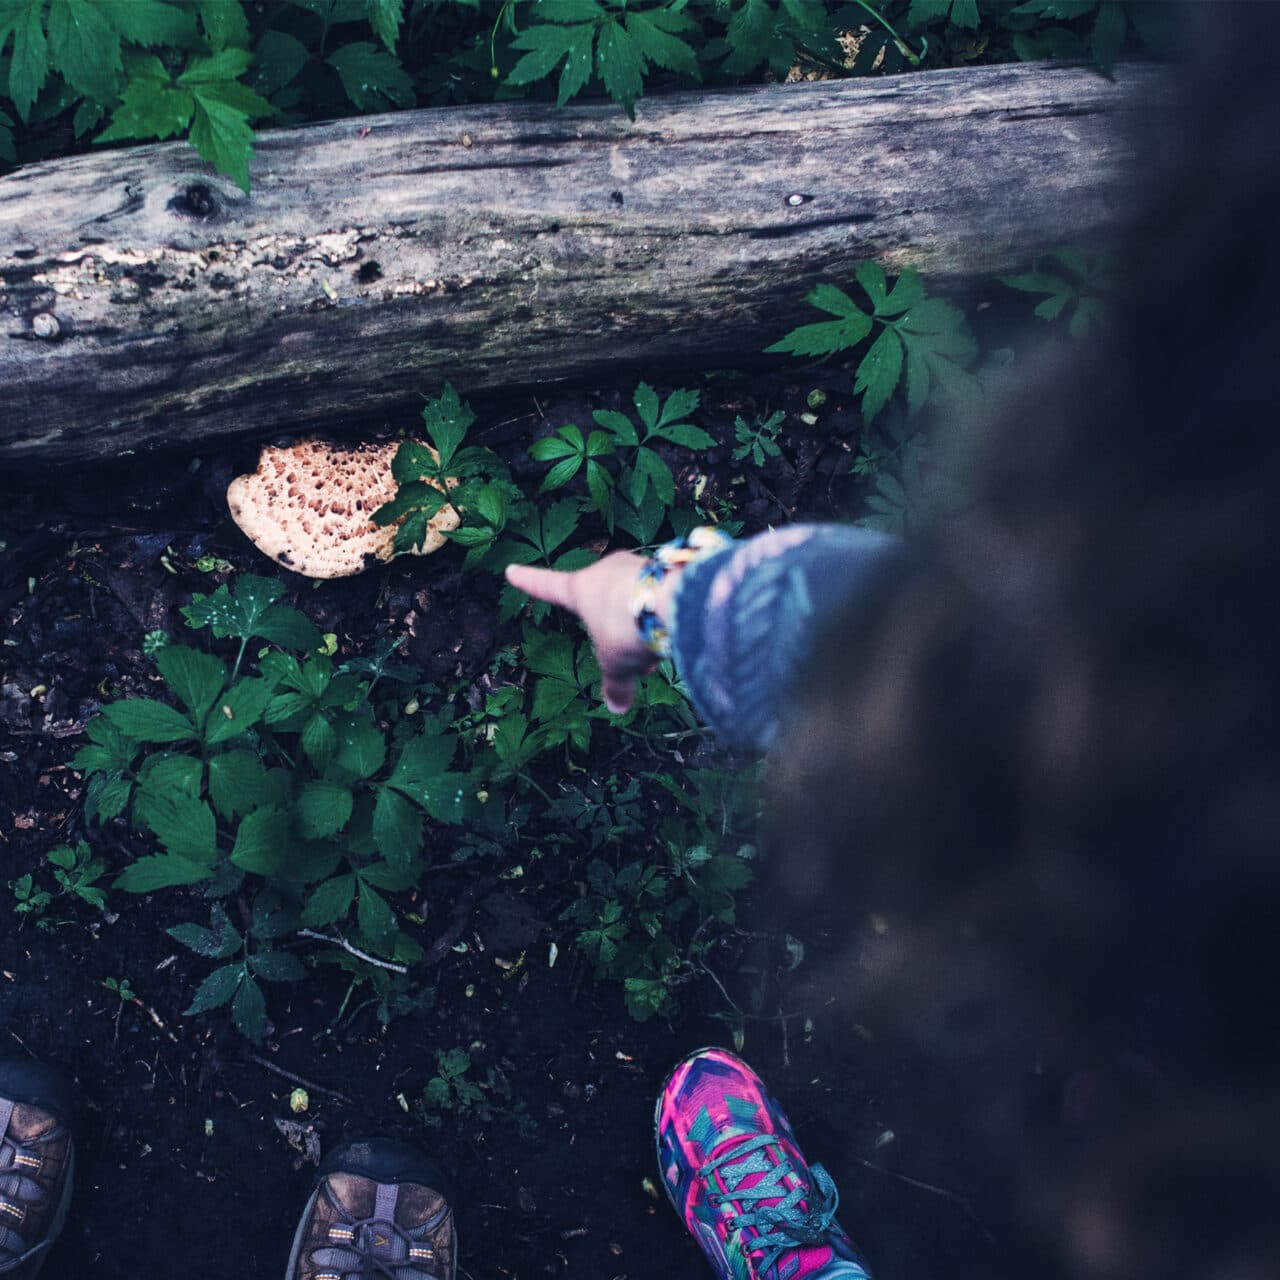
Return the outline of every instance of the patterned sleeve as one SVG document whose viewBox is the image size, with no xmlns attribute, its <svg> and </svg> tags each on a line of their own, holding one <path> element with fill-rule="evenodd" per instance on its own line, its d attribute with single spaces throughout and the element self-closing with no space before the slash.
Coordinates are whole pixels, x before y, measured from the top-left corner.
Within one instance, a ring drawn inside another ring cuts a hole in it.
<svg viewBox="0 0 1280 1280">
<path fill-rule="evenodd" d="M 694 562 L 680 574 L 670 621 L 673 659 L 701 718 L 727 747 L 765 753 L 775 742 L 793 681 L 805 665 L 826 622 L 889 579 L 905 574 L 909 558 L 905 543 L 889 535 L 840 525 L 796 525 L 756 536 Z"/>
</svg>

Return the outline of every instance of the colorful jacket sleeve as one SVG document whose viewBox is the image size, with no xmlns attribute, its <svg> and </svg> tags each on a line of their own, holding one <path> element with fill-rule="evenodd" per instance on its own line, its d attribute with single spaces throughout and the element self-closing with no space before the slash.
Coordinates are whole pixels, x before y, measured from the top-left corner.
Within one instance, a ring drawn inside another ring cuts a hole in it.
<svg viewBox="0 0 1280 1280">
<path fill-rule="evenodd" d="M 759 535 L 697 560 L 683 571 L 674 596 L 671 624 L 672 658 L 700 716 L 725 746 L 744 751 L 767 752 L 777 739 L 793 683 L 811 657 L 814 643 L 837 616 L 891 579 L 906 575 L 910 559 L 905 543 L 889 535 L 840 525 L 796 525 Z"/>
</svg>

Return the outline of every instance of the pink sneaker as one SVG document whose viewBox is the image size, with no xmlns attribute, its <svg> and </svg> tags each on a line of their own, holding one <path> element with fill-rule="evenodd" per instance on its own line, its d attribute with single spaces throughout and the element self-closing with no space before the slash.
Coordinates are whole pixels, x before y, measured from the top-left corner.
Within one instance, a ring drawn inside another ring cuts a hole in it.
<svg viewBox="0 0 1280 1280">
<path fill-rule="evenodd" d="M 727 1050 L 708 1048 L 689 1056 L 672 1071 L 658 1099 L 655 1115 L 658 1161 L 669 1199 L 702 1249 L 719 1280 L 869 1280 L 868 1270 L 848 1237 L 835 1220 L 839 1194 L 822 1165 L 807 1165 L 784 1113 L 749 1066 Z"/>
</svg>

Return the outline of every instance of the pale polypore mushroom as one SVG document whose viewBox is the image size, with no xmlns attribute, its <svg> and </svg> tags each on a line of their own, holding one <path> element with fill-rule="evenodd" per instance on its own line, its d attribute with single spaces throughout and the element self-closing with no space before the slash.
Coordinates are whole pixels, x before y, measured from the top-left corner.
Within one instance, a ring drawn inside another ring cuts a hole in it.
<svg viewBox="0 0 1280 1280">
<path fill-rule="evenodd" d="M 397 488 L 391 465 L 399 444 L 347 446 L 312 440 L 284 447 L 264 447 L 256 472 L 233 479 L 226 494 L 232 517 L 249 539 L 266 555 L 303 576 L 326 579 L 352 575 L 394 557 L 397 524 L 380 527 L 371 522 L 372 513 L 395 497 Z M 424 540 L 412 554 L 427 555 L 445 544 L 444 533 L 459 526 L 459 514 L 447 503 L 429 522 Z"/>
</svg>

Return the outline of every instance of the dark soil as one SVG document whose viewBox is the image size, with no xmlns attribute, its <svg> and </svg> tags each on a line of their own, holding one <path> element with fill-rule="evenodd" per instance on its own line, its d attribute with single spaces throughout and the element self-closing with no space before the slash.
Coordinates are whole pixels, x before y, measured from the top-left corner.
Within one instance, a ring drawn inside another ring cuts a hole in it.
<svg viewBox="0 0 1280 1280">
<path fill-rule="evenodd" d="M 74 1211 L 45 1278 L 279 1276 L 313 1169 L 276 1128 L 289 1119 L 290 1075 L 309 1082 L 311 1108 L 297 1119 L 327 1148 L 346 1136 L 384 1132 L 433 1148 L 458 1175 L 463 1274 L 472 1278 L 572 1275 L 598 1280 L 708 1274 L 670 1207 L 656 1199 L 651 1127 L 653 1099 L 670 1065 L 696 1046 L 730 1041 L 714 991 L 692 993 L 675 1025 L 632 1022 L 616 986 L 592 984 L 558 915 L 577 890 L 572 862 L 541 861 L 537 875 L 504 881 L 466 865 L 430 872 L 419 937 L 428 946 L 449 931 L 460 903 L 462 954 L 449 948 L 434 971 L 435 1006 L 382 1027 L 359 993 L 343 1008 L 344 975 L 321 973 L 290 993 L 272 988 L 274 1031 L 257 1053 L 220 1016 L 183 1019 L 197 969 L 166 935 L 158 901 L 112 893 L 108 917 L 70 908 L 46 931 L 14 916 L 7 882 L 38 867 L 51 845 L 84 836 L 79 778 L 67 765 L 106 685 L 140 687 L 154 668 L 139 646 L 149 628 L 179 629 L 178 606 L 226 577 L 194 567 L 202 555 L 287 578 L 293 598 L 352 655 L 383 634 L 411 633 L 410 655 L 432 679 L 482 670 L 504 634 L 497 623 L 495 583 L 459 573 L 459 549 L 316 588 L 265 563 L 231 525 L 220 495 L 254 449 L 222 457 L 134 459 L 90 474 L 11 476 L 0 493 L 0 617 L 0 1051 L 62 1061 L 76 1074 L 82 1106 L 81 1159 Z M 956 1062 L 832 1013 L 824 996 L 824 937 L 808 936 L 808 957 L 782 1001 L 792 1019 L 751 1025 L 744 1051 L 786 1104 L 810 1158 L 824 1161 L 842 1188 L 842 1221 L 866 1249 L 882 1280 L 1002 1275 L 1001 1186 L 970 1159 L 953 1095 Z M 708 495 L 732 493 L 748 526 L 836 514 L 857 424 L 836 393 L 848 376 L 838 370 L 803 383 L 753 375 L 751 401 L 732 377 L 704 383 L 705 424 L 731 439 L 733 415 L 784 407 L 798 413 L 811 386 L 833 388 L 819 428 L 788 441 L 789 460 L 747 475 L 721 448 L 706 463 Z M 452 1115 L 434 1132 L 411 1113 L 441 1050 L 458 1046 L 509 1077 L 514 1095 L 487 1123 Z M 615 391 L 555 404 L 476 405 L 486 442 L 520 465 L 518 442 L 565 420 L 581 421 Z M 92 839 L 113 866 L 124 861 L 125 829 L 117 823 Z M 128 977 L 142 1004 L 123 1004 L 102 982 Z M 768 918 L 763 888 L 744 908 Z M 494 962 L 527 958 L 515 974 Z"/>
</svg>

